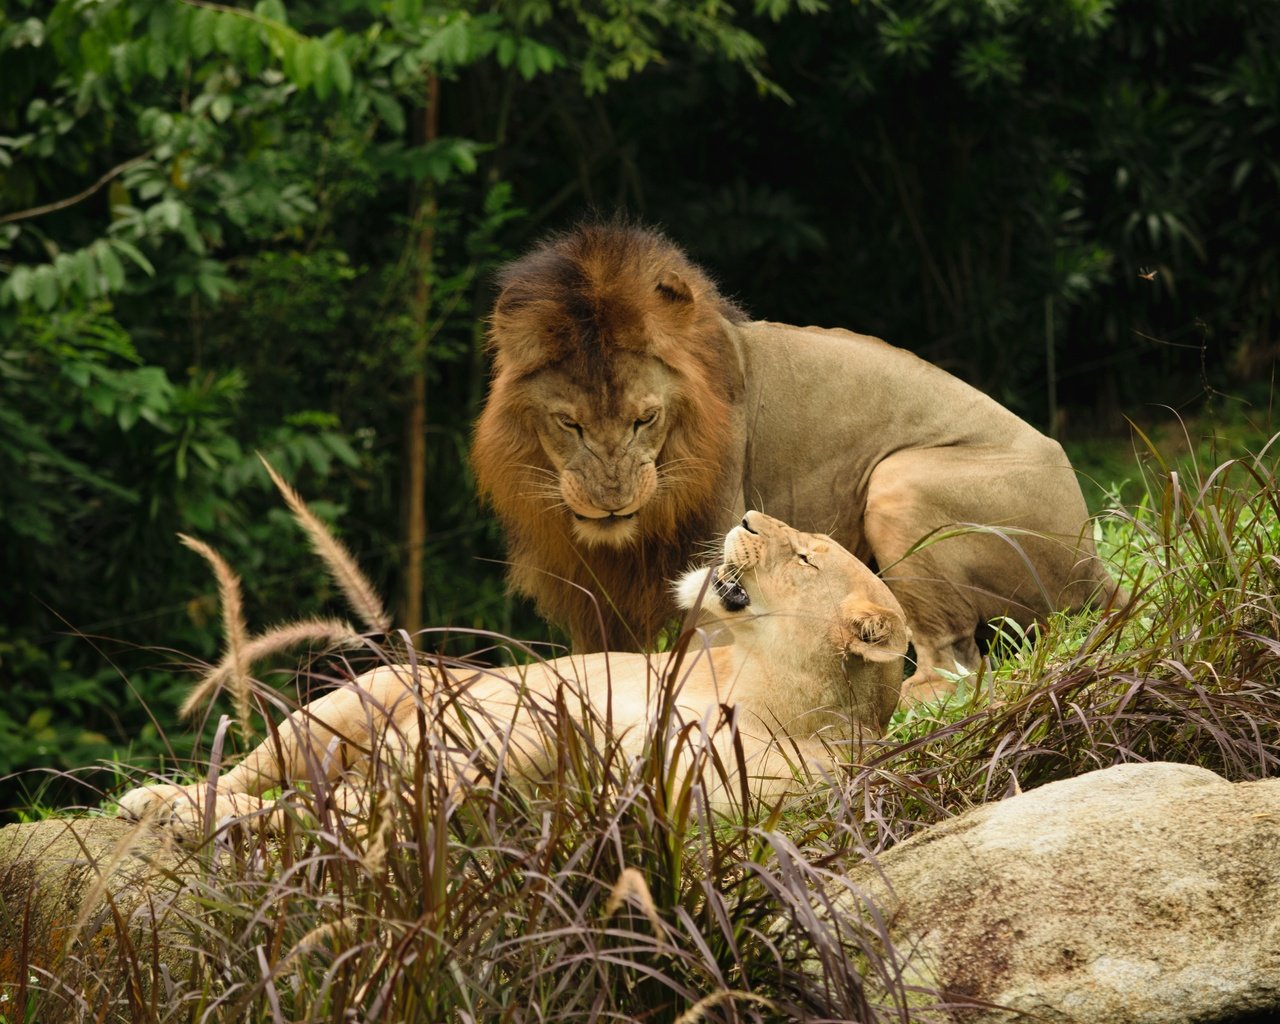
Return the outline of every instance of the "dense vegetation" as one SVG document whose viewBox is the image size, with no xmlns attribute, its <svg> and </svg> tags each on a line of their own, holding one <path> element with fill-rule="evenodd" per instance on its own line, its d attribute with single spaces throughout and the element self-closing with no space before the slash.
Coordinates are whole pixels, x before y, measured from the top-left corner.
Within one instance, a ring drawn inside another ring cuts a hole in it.
<svg viewBox="0 0 1280 1024">
<path fill-rule="evenodd" d="M 175 543 L 179 530 L 211 539 L 250 581 L 249 616 L 260 620 L 324 609 L 334 596 L 275 502 L 255 453 L 264 452 L 340 530 L 407 623 L 544 636 L 543 627 L 502 595 L 499 537 L 476 508 L 465 460 L 469 425 L 484 392 L 483 323 L 494 265 L 587 211 L 624 208 L 669 228 L 756 316 L 853 326 L 910 346 L 986 388 L 1033 421 L 1077 437 L 1156 400 L 1182 405 L 1223 391 L 1263 401 L 1235 418 L 1265 425 L 1280 287 L 1276 234 L 1280 173 L 1280 9 L 1270 2 L 1031 0 L 833 0 L 427 3 L 422 0 L 264 0 L 249 8 L 191 0 L 9 0 L 0 14 L 0 555 L 6 582 L 0 626 L 0 774 L 38 764 L 70 769 L 114 756 L 137 763 L 190 745 L 171 714 L 191 678 L 170 649 L 209 659 L 217 648 L 216 601 L 200 560 Z M 93 802 L 93 790 L 61 787 L 45 800 Z"/>
</svg>

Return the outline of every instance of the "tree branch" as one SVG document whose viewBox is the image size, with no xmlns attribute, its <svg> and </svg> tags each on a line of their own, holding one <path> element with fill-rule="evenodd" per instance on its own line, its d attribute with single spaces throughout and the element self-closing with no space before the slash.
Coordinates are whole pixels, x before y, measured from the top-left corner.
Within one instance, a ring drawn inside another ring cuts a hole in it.
<svg viewBox="0 0 1280 1024">
<path fill-rule="evenodd" d="M 0 224 L 34 218 L 72 206 L 90 197 L 113 179 L 131 168 L 150 158 L 152 153 L 148 152 L 121 163 L 104 174 L 92 185 L 73 196 L 40 206 L 18 211 L 0 216 Z"/>
</svg>

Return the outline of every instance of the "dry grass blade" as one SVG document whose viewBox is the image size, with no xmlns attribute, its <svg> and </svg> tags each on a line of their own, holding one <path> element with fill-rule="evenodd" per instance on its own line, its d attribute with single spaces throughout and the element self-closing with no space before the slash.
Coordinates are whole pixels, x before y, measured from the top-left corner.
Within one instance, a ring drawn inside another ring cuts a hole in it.
<svg viewBox="0 0 1280 1024">
<path fill-rule="evenodd" d="M 244 664 L 251 664 L 260 659 L 288 651 L 302 644 L 318 644 L 327 649 L 351 645 L 360 642 L 361 636 L 345 621 L 333 619 L 308 619 L 283 625 L 248 641 L 240 651 Z M 189 716 L 200 706 L 228 685 L 235 667 L 226 658 L 200 680 L 184 701 L 179 711 L 183 717 Z"/>
<path fill-rule="evenodd" d="M 340 947 L 344 939 L 349 939 L 349 925 L 341 920 L 330 920 L 313 928 L 299 939 L 295 945 L 284 955 L 277 970 L 278 975 L 283 978 L 299 969 L 299 960 L 304 957 L 334 947 Z"/>
<path fill-rule="evenodd" d="M 226 684 L 231 693 L 235 717 L 242 736 L 247 740 L 252 733 L 251 718 L 249 666 L 244 652 L 248 641 L 248 632 L 243 613 L 243 604 L 240 578 L 216 550 L 204 542 L 184 534 L 178 534 L 181 543 L 204 558 L 212 568 L 217 582 L 224 629 L 225 651 L 223 662 L 227 672 Z"/>
<path fill-rule="evenodd" d="M 750 1002 L 775 1012 L 779 1009 L 772 1000 L 751 992 L 735 990 L 724 990 L 705 996 L 692 1006 L 676 1020 L 676 1024 L 695 1024 L 706 1019 L 706 1012 L 710 1009 L 735 1001 Z"/>
<path fill-rule="evenodd" d="M 377 807 L 376 820 L 372 826 L 366 850 L 362 862 L 364 868 L 371 877 L 377 877 L 386 867 L 388 852 L 395 836 L 394 791 L 383 791 Z"/>
<path fill-rule="evenodd" d="M 390 619 L 375 589 L 345 547 L 311 511 L 297 492 L 279 475 L 265 458 L 259 457 L 273 482 L 284 498 L 295 518 L 310 540 L 314 549 L 325 564 L 353 611 L 369 631 L 381 633 L 390 630 Z"/>
<path fill-rule="evenodd" d="M 665 940 L 668 932 L 667 927 L 660 916 L 648 885 L 643 875 L 638 869 L 628 866 L 622 870 L 606 901 L 604 912 L 606 918 L 610 917 L 629 899 L 636 904 L 654 929 L 656 934 L 661 940 Z"/>
</svg>

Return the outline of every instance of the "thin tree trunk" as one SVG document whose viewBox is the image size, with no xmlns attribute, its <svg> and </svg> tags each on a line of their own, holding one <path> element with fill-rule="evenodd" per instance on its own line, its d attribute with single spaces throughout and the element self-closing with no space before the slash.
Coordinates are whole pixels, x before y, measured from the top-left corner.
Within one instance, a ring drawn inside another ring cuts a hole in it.
<svg viewBox="0 0 1280 1024">
<path fill-rule="evenodd" d="M 1050 295 L 1044 299 L 1044 309 L 1046 364 L 1048 436 L 1059 439 L 1060 428 L 1057 398 L 1056 347 L 1055 335 L 1054 298 Z"/>
<path fill-rule="evenodd" d="M 427 532 L 425 497 L 427 454 L 426 434 L 428 403 L 427 377 L 429 324 L 431 307 L 431 279 L 436 213 L 436 195 L 433 183 L 423 182 L 414 214 L 414 228 L 417 233 L 414 272 L 417 276 L 410 309 L 416 335 L 411 355 L 411 369 L 405 423 L 405 454 L 404 480 L 406 499 L 404 591 L 400 624 L 412 634 L 423 627 L 423 556 Z M 426 145 L 438 138 L 439 79 L 432 71 L 426 79 L 426 95 L 420 125 L 421 144 Z"/>
</svg>

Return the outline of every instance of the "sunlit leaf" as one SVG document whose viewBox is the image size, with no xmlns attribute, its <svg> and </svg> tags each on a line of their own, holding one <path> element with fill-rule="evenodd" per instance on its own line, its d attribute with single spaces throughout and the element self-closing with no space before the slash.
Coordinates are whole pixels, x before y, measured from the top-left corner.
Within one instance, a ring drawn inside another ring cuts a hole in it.
<svg viewBox="0 0 1280 1024">
<path fill-rule="evenodd" d="M 116 238 L 111 241 L 111 246 L 134 262 L 141 270 L 149 276 L 155 277 L 155 268 L 139 249 L 127 240 Z"/>
<path fill-rule="evenodd" d="M 53 266 L 49 264 L 42 264 L 33 268 L 31 282 L 33 295 L 40 308 L 47 311 L 53 309 L 58 302 L 60 292 L 57 276 Z"/>
<path fill-rule="evenodd" d="M 8 277 L 3 283 L 3 288 L 12 298 L 14 302 L 20 303 L 24 302 L 31 296 L 33 287 L 33 272 L 31 267 L 24 265 L 18 265 L 12 269 Z"/>
<path fill-rule="evenodd" d="M 328 74 L 339 92 L 344 95 L 350 94 L 353 83 L 353 78 L 350 66 L 344 54 L 337 49 L 332 49 L 329 54 Z"/>
<path fill-rule="evenodd" d="M 109 244 L 105 242 L 95 243 L 94 253 L 98 266 L 106 281 L 107 286 L 109 291 L 119 291 L 124 287 L 125 279 L 125 274 L 123 266 L 119 258 Z"/>
</svg>

